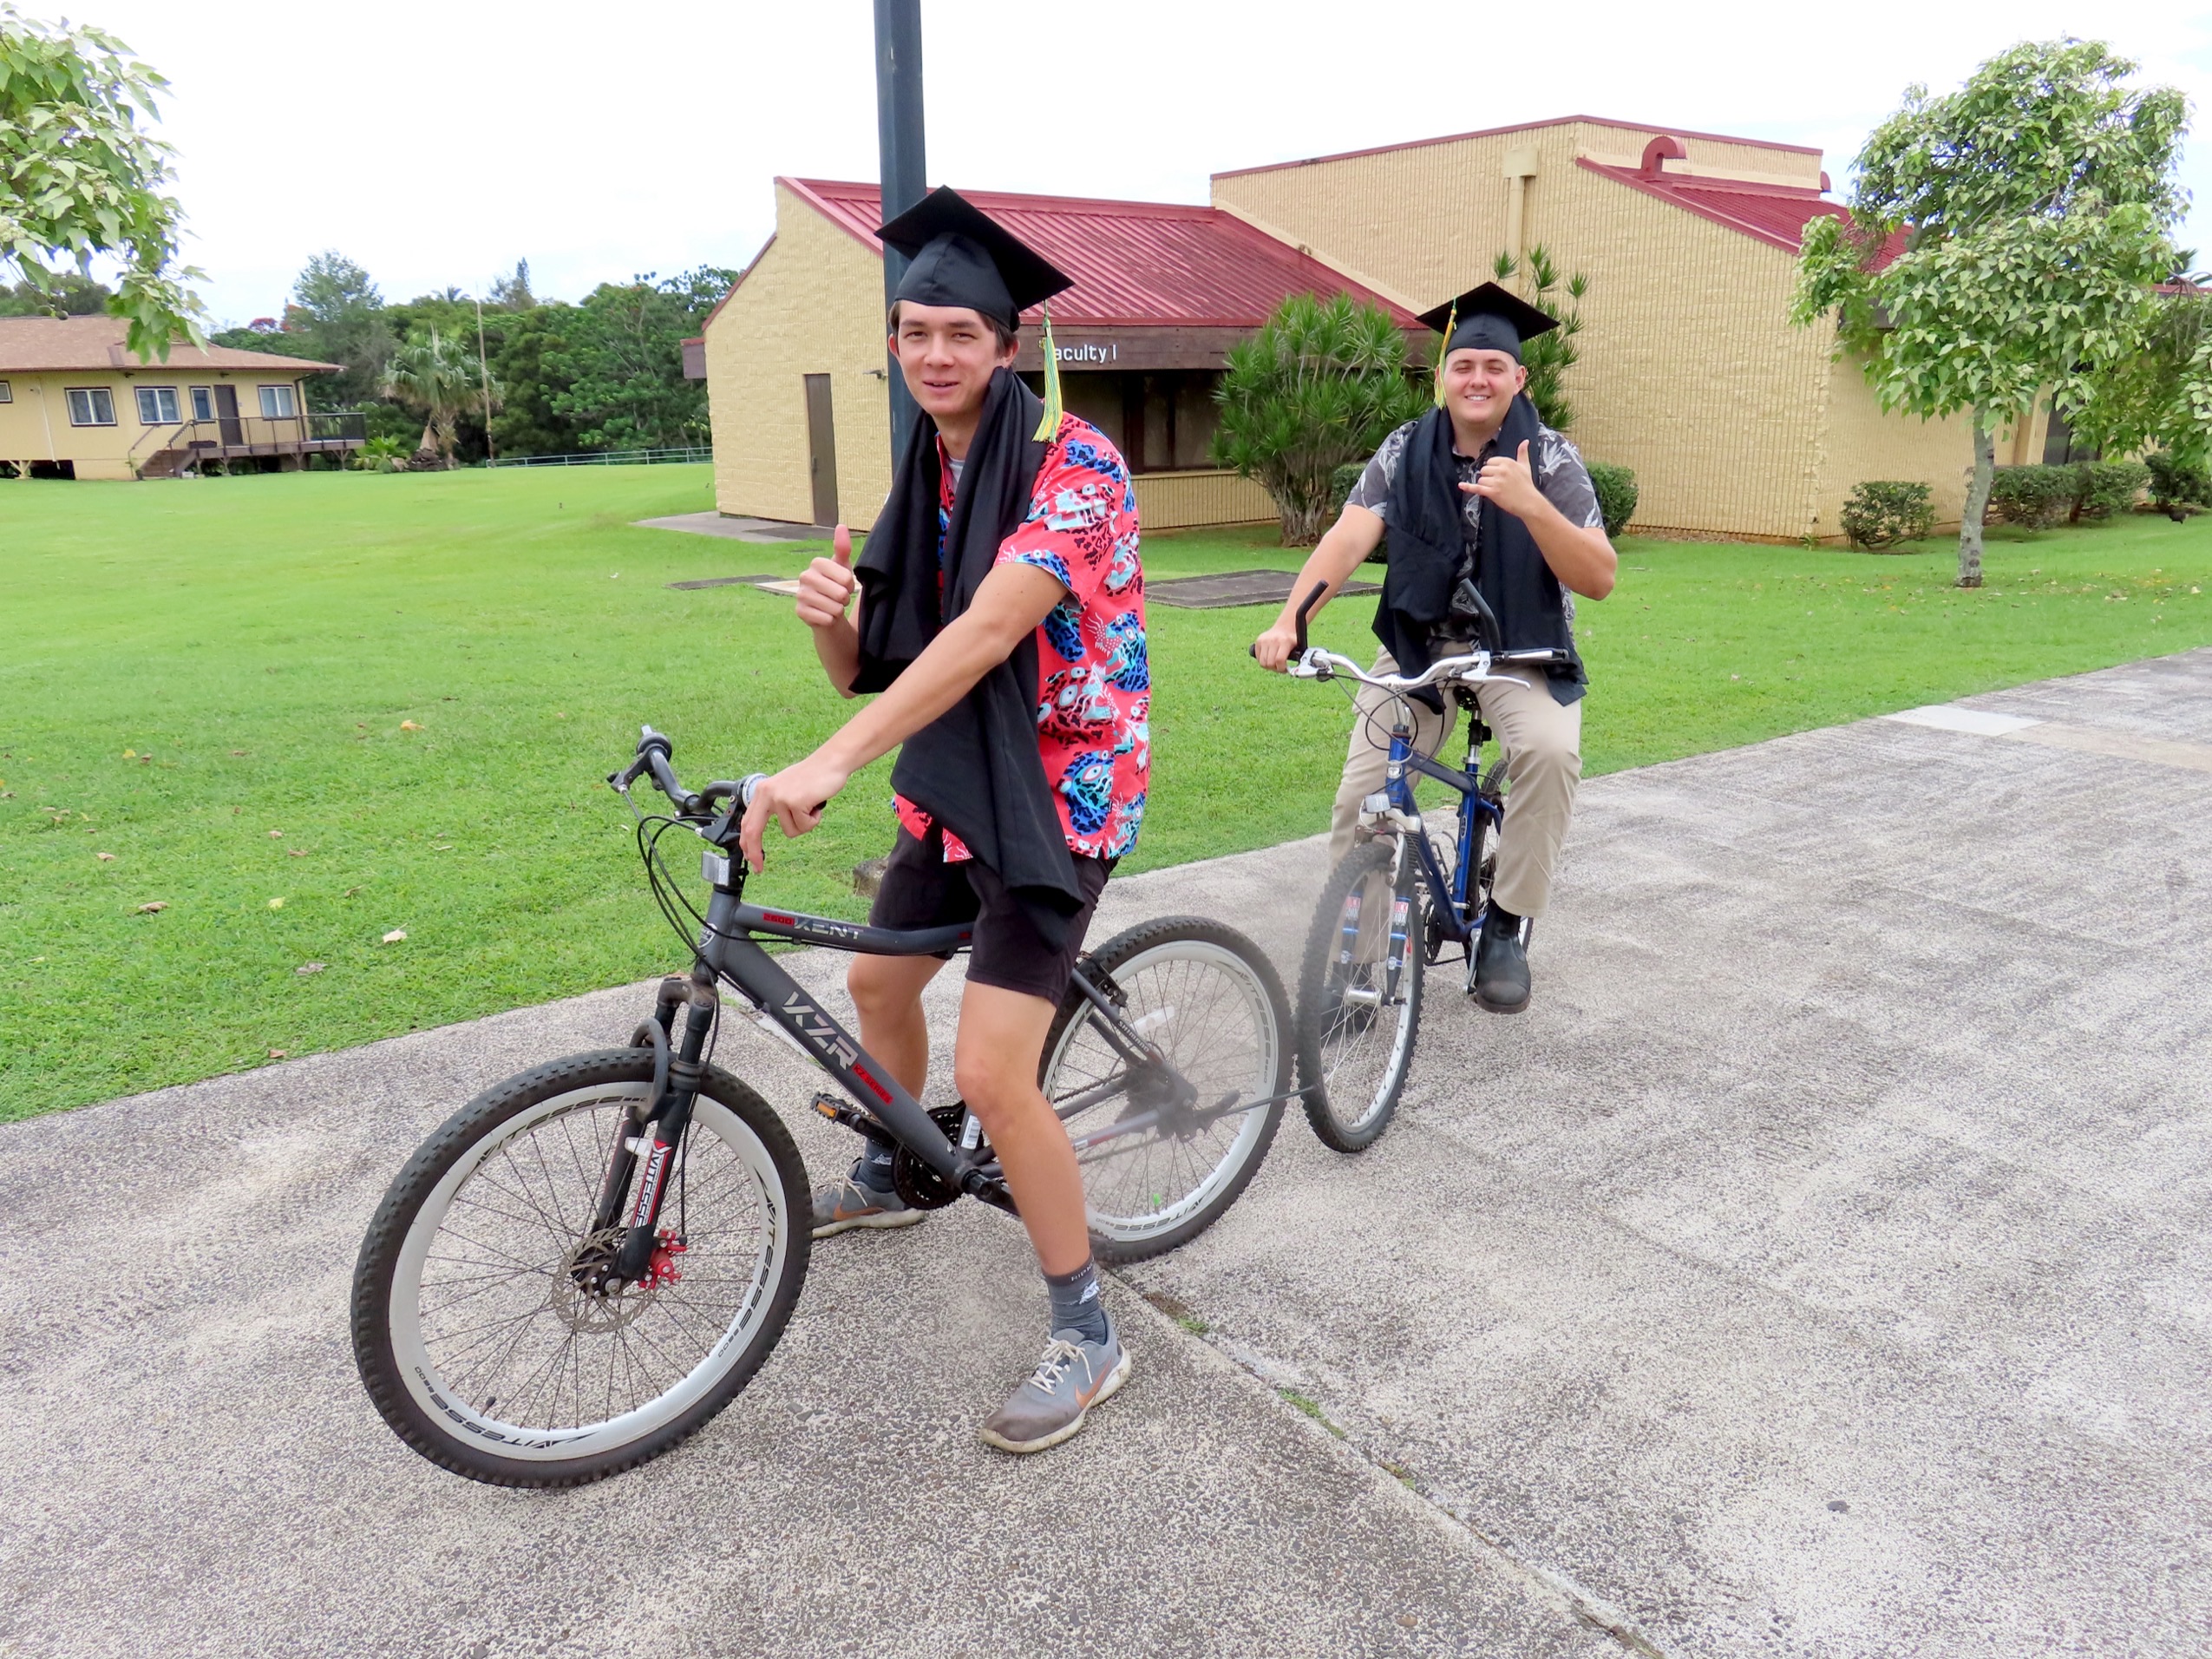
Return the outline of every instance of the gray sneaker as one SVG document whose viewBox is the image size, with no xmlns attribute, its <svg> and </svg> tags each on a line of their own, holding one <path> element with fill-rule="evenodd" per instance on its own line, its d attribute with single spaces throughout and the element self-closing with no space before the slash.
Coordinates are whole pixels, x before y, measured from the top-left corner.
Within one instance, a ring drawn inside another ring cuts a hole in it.
<svg viewBox="0 0 2212 1659">
<path fill-rule="evenodd" d="M 880 1191 L 858 1178 L 861 1164 L 857 1161 L 847 1177 L 818 1188 L 812 1194 L 812 1238 L 819 1240 L 854 1229 L 888 1229 L 909 1226 L 923 1220 L 926 1212 L 910 1205 L 895 1192 Z"/>
<path fill-rule="evenodd" d="M 1130 1371 L 1130 1356 L 1110 1324 L 1104 1343 L 1088 1342 L 1073 1330 L 1056 1331 L 1031 1377 L 982 1425 L 978 1437 L 987 1444 L 1012 1453 L 1035 1452 L 1069 1439 L 1082 1428 L 1089 1410 L 1117 1392 Z"/>
</svg>

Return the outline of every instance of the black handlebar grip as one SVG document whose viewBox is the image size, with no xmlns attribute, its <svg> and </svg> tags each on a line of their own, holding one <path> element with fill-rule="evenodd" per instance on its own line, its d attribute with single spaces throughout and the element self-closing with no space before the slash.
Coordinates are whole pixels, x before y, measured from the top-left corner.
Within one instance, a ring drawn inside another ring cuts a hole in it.
<svg viewBox="0 0 2212 1659">
<path fill-rule="evenodd" d="M 1309 615 L 1327 593 L 1327 582 L 1317 582 L 1296 613 L 1296 651 L 1302 655 L 1308 647 L 1307 625 Z"/>
</svg>

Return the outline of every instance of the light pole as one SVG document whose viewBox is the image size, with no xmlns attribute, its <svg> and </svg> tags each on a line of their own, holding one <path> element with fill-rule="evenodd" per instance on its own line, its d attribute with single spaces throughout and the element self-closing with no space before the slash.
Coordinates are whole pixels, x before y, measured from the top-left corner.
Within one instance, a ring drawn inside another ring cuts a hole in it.
<svg viewBox="0 0 2212 1659">
<path fill-rule="evenodd" d="M 881 215 L 885 223 L 920 200 L 926 193 L 924 134 L 923 76 L 919 0 L 874 0 Z M 886 351 L 893 466 L 903 456 L 917 413 L 893 353 Z M 887 246 L 882 251 L 886 312 L 908 264 L 906 256 Z"/>
<path fill-rule="evenodd" d="M 488 456 L 488 462 L 496 462 L 496 451 L 491 431 L 492 410 L 482 313 L 482 302 L 480 295 L 474 297 L 480 358 L 480 390 L 482 396 Z"/>
</svg>

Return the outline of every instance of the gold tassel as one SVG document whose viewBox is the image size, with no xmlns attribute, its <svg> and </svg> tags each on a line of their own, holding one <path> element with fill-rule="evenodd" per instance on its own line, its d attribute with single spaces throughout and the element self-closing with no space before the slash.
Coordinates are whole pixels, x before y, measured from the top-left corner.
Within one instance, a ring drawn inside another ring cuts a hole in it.
<svg viewBox="0 0 2212 1659">
<path fill-rule="evenodd" d="M 1033 441 L 1050 443 L 1057 434 L 1063 410 L 1063 395 L 1058 362 L 1050 324 L 1049 301 L 1043 305 L 1044 408 L 1039 425 L 1032 436 Z"/>
<path fill-rule="evenodd" d="M 1450 312 L 1432 372 L 1434 404 L 1440 409 L 1444 406 L 1445 397 L 1442 377 L 1450 346 L 1450 338 L 1456 327 L 1456 308 L 1455 301 Z"/>
</svg>

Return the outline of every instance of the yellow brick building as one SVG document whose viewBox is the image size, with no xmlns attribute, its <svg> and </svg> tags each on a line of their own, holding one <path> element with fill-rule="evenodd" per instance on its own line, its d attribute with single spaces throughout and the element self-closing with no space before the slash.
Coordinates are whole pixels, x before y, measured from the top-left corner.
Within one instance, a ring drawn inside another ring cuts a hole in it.
<svg viewBox="0 0 2212 1659">
<path fill-rule="evenodd" d="M 18 479 L 43 477 L 105 481 L 175 475 L 213 462 L 296 466 L 309 454 L 341 452 L 362 447 L 362 416 L 310 412 L 305 387 L 313 375 L 338 372 L 338 365 L 227 347 L 176 345 L 167 360 L 143 364 L 126 348 L 124 318 L 99 315 L 71 318 L 0 318 L 0 456 Z"/>
<path fill-rule="evenodd" d="M 1652 534 L 1783 541 L 1840 536 L 1837 512 L 1854 485 L 1875 478 L 1929 482 L 1940 521 L 1957 526 L 1972 447 L 1966 421 L 1931 423 L 1882 413 L 1854 360 L 1836 361 L 1830 329 L 1792 327 L 1788 313 L 1802 229 L 1816 215 L 1839 213 L 1816 149 L 1574 116 L 1214 175 L 1212 202 L 1405 304 L 1424 309 L 1485 275 L 1495 255 L 1544 245 L 1564 269 L 1589 276 L 1569 394 L 1577 412 L 1572 435 L 1587 456 L 1633 468 L 1641 490 L 1634 528 Z M 2045 420 L 1999 435 L 2000 462 L 2041 459 Z"/>
<path fill-rule="evenodd" d="M 1216 412 L 1212 393 L 1228 347 L 1254 331 L 1290 293 L 1346 293 L 1389 311 L 1408 332 L 1428 338 L 1412 314 L 1318 259 L 1215 207 L 965 191 L 969 198 L 1076 279 L 1051 305 L 1066 405 L 1115 441 L 1132 467 L 1142 524 L 1152 529 L 1274 520 L 1277 508 L 1260 486 L 1207 464 Z M 778 178 L 776 232 L 706 322 L 702 354 L 714 432 L 718 506 L 723 513 L 803 523 L 870 525 L 891 483 L 879 197 L 875 185 Z M 1031 375 L 1042 369 L 1041 335 L 1027 314 L 1015 368 Z"/>
<path fill-rule="evenodd" d="M 1839 508 L 1855 484 L 1876 478 L 1927 482 L 1941 522 L 1956 527 L 1971 454 L 1967 424 L 1883 415 L 1855 362 L 1836 359 L 1830 329 L 1792 327 L 1787 317 L 1803 226 L 1838 212 L 1818 150 L 1589 117 L 1573 117 L 1214 174 L 1207 207 L 965 193 L 1077 279 L 1053 308 L 1069 405 L 1121 445 L 1135 471 L 1142 520 L 1150 529 L 1270 520 L 1274 508 L 1257 486 L 1205 465 L 1222 353 L 1292 292 L 1348 292 L 1388 308 L 1429 351 L 1435 341 L 1412 317 L 1488 276 L 1495 254 L 1545 246 L 1565 271 L 1587 273 L 1571 434 L 1587 457 L 1633 468 L 1641 490 L 1634 528 L 1649 534 L 1790 542 L 1840 539 Z M 777 179 L 776 233 L 709 321 L 704 337 L 721 511 L 801 523 L 870 523 L 891 480 L 876 187 Z M 2000 463 L 2042 459 L 2045 420 L 1999 434 Z M 1024 327 L 1020 370 L 1038 368 L 1037 331 Z"/>
</svg>

